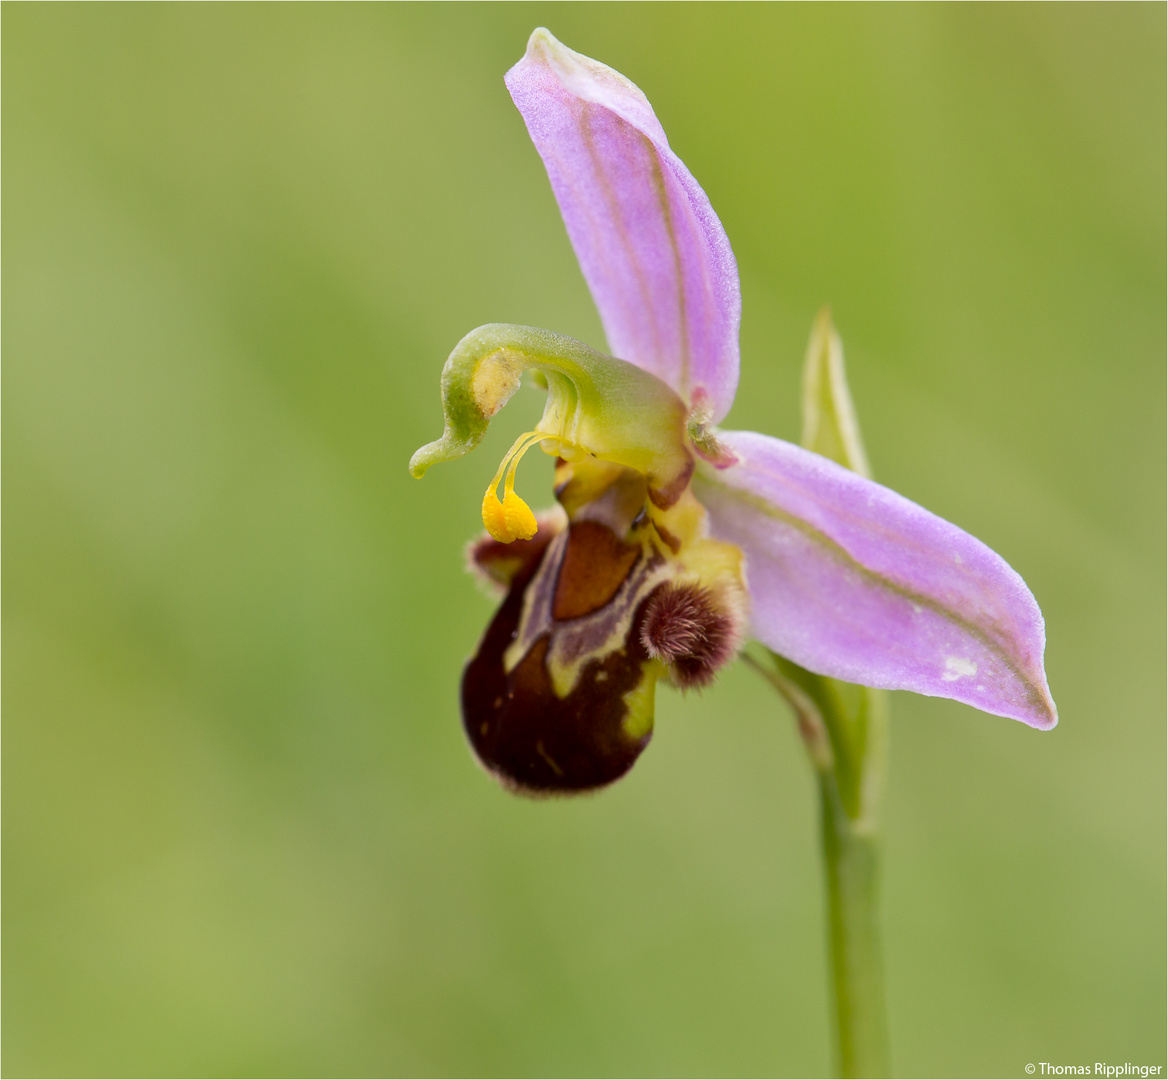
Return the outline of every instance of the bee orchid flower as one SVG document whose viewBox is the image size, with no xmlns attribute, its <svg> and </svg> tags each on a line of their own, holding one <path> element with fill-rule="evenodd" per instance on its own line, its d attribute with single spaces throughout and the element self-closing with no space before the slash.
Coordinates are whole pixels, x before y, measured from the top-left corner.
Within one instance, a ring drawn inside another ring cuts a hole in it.
<svg viewBox="0 0 1168 1080">
<path fill-rule="evenodd" d="M 734 401 L 739 375 L 740 290 L 735 256 L 706 195 L 676 155 L 644 94 L 621 74 L 568 48 L 540 28 L 505 81 L 544 163 L 582 271 L 599 310 L 612 356 L 547 330 L 493 323 L 473 331 L 457 345 L 442 371 L 443 436 L 414 453 L 412 474 L 471 451 L 529 371 L 548 393 L 540 424 L 513 444 L 487 489 L 481 510 L 488 535 L 470 545 L 470 564 L 506 595 L 462 679 L 462 712 L 466 733 L 477 758 L 509 788 L 531 794 L 583 791 L 607 784 L 625 773 L 651 738 L 656 683 L 664 677 L 682 689 L 706 686 L 750 636 L 809 671 L 858 684 L 948 697 L 1044 730 L 1057 718 L 1043 669 L 1044 622 L 1033 596 L 1017 573 L 982 542 L 896 493 L 818 454 L 768 435 L 717 430 Z M 535 446 L 555 458 L 555 511 L 537 517 L 515 490 L 519 460 Z"/>
</svg>

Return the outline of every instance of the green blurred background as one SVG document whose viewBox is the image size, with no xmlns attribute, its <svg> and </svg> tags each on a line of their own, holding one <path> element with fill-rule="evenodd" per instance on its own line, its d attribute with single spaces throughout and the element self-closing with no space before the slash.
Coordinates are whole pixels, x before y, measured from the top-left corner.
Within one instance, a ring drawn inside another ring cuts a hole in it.
<svg viewBox="0 0 1168 1080">
<path fill-rule="evenodd" d="M 722 218 L 741 264 L 744 300 L 742 393 L 728 424 L 797 438 L 800 358 L 818 305 L 832 303 L 877 477 L 987 540 L 1028 579 L 1048 618 L 1048 670 L 1062 724 L 1048 735 L 944 701 L 896 695 L 887 813 L 885 924 L 894 1063 L 904 1076 L 1020 1076 L 1026 1063 L 1165 1062 L 1164 512 L 1165 192 L 1165 5 L 92 5 L 7 3 L 3 10 L 5 632 L 4 1065 L 5 1075 L 818 1075 L 830 1069 L 813 783 L 789 716 L 755 675 L 738 665 L 702 696 L 659 691 L 657 739 L 627 780 L 594 799 L 534 804 L 507 797 L 473 766 L 459 730 L 456 681 L 492 609 L 461 570 L 485 483 L 510 441 L 541 409 L 529 390 L 508 409 L 480 453 L 413 482 L 405 461 L 440 430 L 438 371 L 461 334 L 487 320 L 535 324 L 604 343 L 542 169 L 501 81 L 537 24 L 637 81 Z M 520 483 L 533 502 L 550 473 L 529 458 Z"/>
</svg>

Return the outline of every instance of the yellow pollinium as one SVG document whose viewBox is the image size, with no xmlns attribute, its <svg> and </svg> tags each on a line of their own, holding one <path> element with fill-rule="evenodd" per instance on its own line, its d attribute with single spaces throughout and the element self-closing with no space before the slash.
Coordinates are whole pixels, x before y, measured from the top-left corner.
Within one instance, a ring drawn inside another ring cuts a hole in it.
<svg viewBox="0 0 1168 1080">
<path fill-rule="evenodd" d="M 509 543 L 517 539 L 528 540 L 536 534 L 538 526 L 535 516 L 528 505 L 514 490 L 515 473 L 520 459 L 532 446 L 549 437 L 546 433 L 530 432 L 519 437 L 505 457 L 484 496 L 482 506 L 482 518 L 488 533 L 501 543 Z M 498 496 L 496 489 L 506 473 L 502 501 Z"/>
<path fill-rule="evenodd" d="M 537 522 L 534 514 L 526 502 L 512 490 L 506 492 L 501 502 L 493 487 L 485 493 L 482 505 L 482 518 L 488 533 L 495 539 L 503 543 L 509 543 L 517 539 L 527 540 L 532 538 L 537 530 Z"/>
</svg>

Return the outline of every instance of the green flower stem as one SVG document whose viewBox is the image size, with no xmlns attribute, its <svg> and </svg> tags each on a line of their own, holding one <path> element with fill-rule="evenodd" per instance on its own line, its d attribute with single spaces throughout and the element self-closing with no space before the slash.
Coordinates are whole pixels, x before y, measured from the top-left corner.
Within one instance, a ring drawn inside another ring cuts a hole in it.
<svg viewBox="0 0 1168 1080">
<path fill-rule="evenodd" d="M 822 847 L 825 865 L 835 1012 L 836 1066 L 841 1077 L 886 1077 L 890 1075 L 882 961 L 878 920 L 879 848 L 877 836 L 846 813 L 835 785 L 821 776 L 821 811 Z"/>
<path fill-rule="evenodd" d="M 885 692 L 856 686 L 813 674 L 771 653 L 771 664 L 750 661 L 791 704 L 820 785 L 821 835 L 825 872 L 837 1075 L 844 1077 L 885 1077 L 890 1075 L 883 969 L 879 925 L 879 882 L 880 858 L 877 813 L 886 761 L 887 703 Z"/>
</svg>

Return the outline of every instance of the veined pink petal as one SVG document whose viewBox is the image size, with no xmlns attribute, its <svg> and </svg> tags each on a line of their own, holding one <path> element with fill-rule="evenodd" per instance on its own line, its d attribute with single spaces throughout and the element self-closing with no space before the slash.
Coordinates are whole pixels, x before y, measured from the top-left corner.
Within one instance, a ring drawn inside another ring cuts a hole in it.
<svg viewBox="0 0 1168 1080">
<path fill-rule="evenodd" d="M 1018 573 L 982 542 L 896 493 L 801 447 L 762 435 L 742 432 L 719 434 L 741 461 L 722 471 L 701 464 L 693 486 L 709 512 L 713 534 L 740 546 L 746 555 L 754 634 L 763 644 L 814 672 L 860 684 L 951 698 L 1047 730 L 1058 722 L 1044 672 L 1045 623 L 1035 600 Z"/>
<path fill-rule="evenodd" d="M 507 73 L 506 84 L 546 167 L 572 243 L 604 325 L 610 352 L 659 376 L 687 402 L 709 410 L 713 423 L 726 416 L 738 385 L 741 300 L 737 267 L 728 239 L 703 190 L 670 148 L 664 132 L 644 94 L 619 72 L 565 47 L 543 28 L 531 35 L 525 56 Z"/>
</svg>

